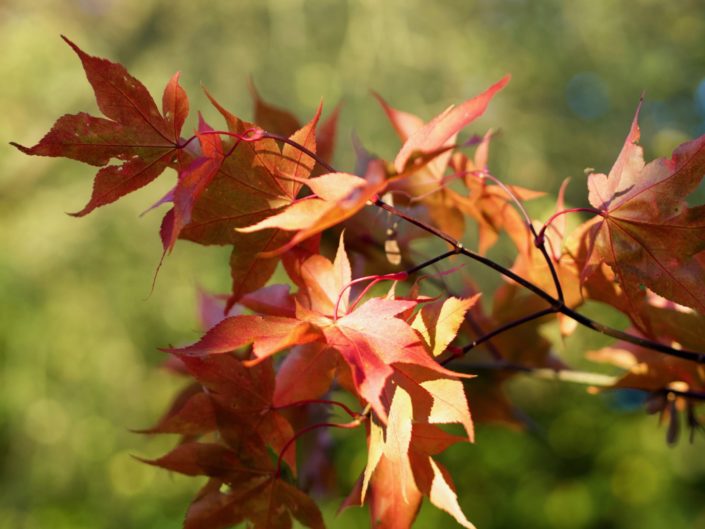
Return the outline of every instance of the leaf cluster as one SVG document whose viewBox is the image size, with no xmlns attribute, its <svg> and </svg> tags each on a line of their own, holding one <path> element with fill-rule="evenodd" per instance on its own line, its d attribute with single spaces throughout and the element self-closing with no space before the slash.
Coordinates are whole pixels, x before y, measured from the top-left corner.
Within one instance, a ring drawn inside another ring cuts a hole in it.
<svg viewBox="0 0 705 529">
<path fill-rule="evenodd" d="M 589 207 L 565 209 L 561 187 L 553 216 L 541 223 L 531 218 L 522 204 L 544 193 L 508 184 L 490 172 L 488 163 L 493 130 L 460 143 L 458 134 L 485 112 L 492 99 L 509 83 L 508 75 L 477 96 L 449 108 L 427 122 L 376 97 L 402 144 L 394 160 L 382 160 L 359 146 L 356 172 L 339 172 L 332 165 L 339 107 L 323 121 L 321 106 L 304 125 L 291 113 L 264 102 L 253 87 L 254 123 L 237 118 L 208 93 L 225 126 L 217 129 L 200 115 L 193 136 L 182 135 L 190 105 L 176 73 L 166 85 L 160 109 L 145 87 L 119 64 L 91 56 L 65 38 L 80 59 L 104 118 L 81 113 L 63 116 L 35 146 L 14 145 L 27 154 L 70 158 L 98 167 L 90 200 L 75 216 L 84 215 L 150 183 L 170 168 L 176 173 L 175 185 L 153 208 L 167 206 L 160 229 L 163 259 L 179 240 L 230 247 L 231 291 L 220 296 L 202 295 L 203 335 L 195 344 L 166 348 L 169 368 L 190 381 L 167 412 L 147 433 L 178 434 L 180 441 L 170 453 L 146 463 L 184 474 L 209 478 L 188 509 L 185 528 L 218 529 L 246 522 L 255 528 L 291 528 L 293 518 L 311 528 L 324 527 L 321 513 L 305 491 L 326 486 L 329 471 L 327 428 L 365 429 L 368 449 L 367 465 L 342 507 L 368 503 L 373 527 L 402 529 L 412 525 L 424 496 L 466 528 L 473 526 L 460 507 L 451 475 L 436 457 L 450 446 L 474 440 L 474 422 L 500 422 L 519 428 L 524 426 L 503 388 L 510 379 L 523 374 L 643 391 L 650 412 L 660 412 L 668 422 L 668 441 L 678 439 L 682 416 L 692 433 L 700 427 L 696 406 L 705 396 L 705 301 L 705 205 L 691 206 L 687 200 L 705 175 L 705 136 L 679 146 L 670 158 L 645 163 L 639 141 L 638 110 L 622 150 L 609 174 L 589 174 L 587 181 Z M 623 374 L 610 380 L 571 370 L 540 329 L 555 319 L 565 337 L 579 324 L 616 338 L 610 347 L 584 353 L 589 359 L 617 365 Z M 581 314 L 580 307 L 587 302 L 607 304 L 629 317 L 630 329 L 612 329 Z M 499 272 L 506 281 L 492 293 L 480 288 L 459 264 L 462 259 L 473 259 Z M 504 237 L 517 255 L 508 268 L 487 256 L 489 251 Z M 566 215 L 580 211 L 591 216 L 571 232 L 566 229 Z M 288 284 L 270 284 L 278 266 L 286 272 Z M 462 244 L 469 228 L 477 231 L 477 248 Z M 429 238 L 446 246 L 443 252 L 428 256 Z M 333 409 L 350 416 L 347 423 L 328 418 Z M 428 271 L 446 261 L 454 265 L 439 274 Z M 454 291 L 445 281 L 451 273 L 461 286 Z"/>
</svg>

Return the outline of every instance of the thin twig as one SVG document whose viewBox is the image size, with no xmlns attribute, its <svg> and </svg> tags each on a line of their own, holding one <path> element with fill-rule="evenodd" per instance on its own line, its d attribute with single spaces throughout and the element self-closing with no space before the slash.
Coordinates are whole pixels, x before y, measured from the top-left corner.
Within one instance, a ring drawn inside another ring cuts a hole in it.
<svg viewBox="0 0 705 529">
<path fill-rule="evenodd" d="M 517 283 L 546 301 L 551 306 L 551 312 L 561 313 L 571 318 L 580 324 L 603 334 L 668 355 L 700 363 L 705 363 L 705 353 L 701 352 L 674 348 L 661 343 L 624 332 L 599 323 L 567 307 L 560 295 L 556 298 L 532 282 L 521 277 L 511 270 L 494 261 L 475 252 L 466 249 L 462 243 L 440 230 L 408 215 L 377 197 L 371 204 L 383 209 L 433 235 L 451 245 L 455 253 L 462 254 L 485 265 Z M 299 143 L 286 137 L 258 130 L 249 137 L 243 138 L 243 141 L 255 141 L 261 138 L 269 138 L 286 143 L 299 150 L 313 159 L 328 171 L 337 172 L 333 167 L 317 155 Z M 556 283 L 560 285 L 557 281 L 557 274 L 545 249 L 542 244 L 538 247 L 548 257 L 549 267 Z"/>
<path fill-rule="evenodd" d="M 458 241 L 441 231 L 407 215 L 402 211 L 386 203 L 379 198 L 373 203 L 379 207 L 390 212 L 443 240 L 454 247 L 456 251 L 491 268 L 514 281 L 543 299 L 549 303 L 553 312 L 563 314 L 585 326 L 603 334 L 663 353 L 672 356 L 700 363 L 705 363 L 705 353 L 683 349 L 677 349 L 655 341 L 633 335 L 596 322 L 590 318 L 579 313 L 568 307 L 560 300 L 555 298 L 538 286 L 518 275 L 513 271 L 490 259 L 475 252 L 468 250 Z"/>
<path fill-rule="evenodd" d="M 481 178 L 490 180 L 498 186 L 510 199 L 516 207 L 523 218 L 526 227 L 528 231 L 533 237 L 533 244 L 541 253 L 549 269 L 556 292 L 556 297 L 561 303 L 564 302 L 564 293 L 556 270 L 552 260 L 545 247 L 543 238 L 540 238 L 522 202 L 507 185 L 487 171 L 470 171 Z"/>
<path fill-rule="evenodd" d="M 520 326 L 526 323 L 550 314 L 555 313 L 554 309 L 549 307 L 549 308 L 544 309 L 509 322 L 496 328 L 489 332 L 482 335 L 474 340 L 469 344 L 453 352 L 453 355 L 440 362 L 443 366 L 454 359 L 464 355 L 474 348 L 496 336 L 516 327 Z"/>
</svg>

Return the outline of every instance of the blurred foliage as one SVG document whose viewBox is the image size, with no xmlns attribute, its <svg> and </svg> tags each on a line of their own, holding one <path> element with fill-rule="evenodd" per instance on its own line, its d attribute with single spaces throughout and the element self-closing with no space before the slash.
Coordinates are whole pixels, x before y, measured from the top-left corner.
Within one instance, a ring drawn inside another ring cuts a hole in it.
<svg viewBox="0 0 705 529">
<path fill-rule="evenodd" d="M 700 1 L 516 0 L 281 0 L 185 2 L 160 0 L 6 0 L 0 4 L 0 100 L 4 143 L 0 154 L 0 529 L 177 528 L 197 483 L 135 462 L 129 454 L 154 456 L 166 450 L 172 440 L 143 438 L 129 431 L 154 422 L 180 384 L 156 366 L 164 359 L 156 347 L 195 339 L 199 330 L 194 308 L 198 286 L 218 291 L 228 289 L 227 252 L 180 243 L 161 271 L 153 294 L 149 289 L 160 251 L 157 232 L 160 215 L 136 216 L 170 187 L 169 179 L 78 221 L 63 214 L 80 208 L 89 195 L 92 170 L 76 163 L 25 157 L 7 145 L 10 140 L 32 145 L 62 113 L 96 109 L 76 56 L 58 38 L 64 33 L 90 53 L 122 62 L 157 95 L 173 71 L 180 70 L 194 108 L 216 120 L 198 87 L 201 82 L 238 115 L 251 116 L 246 84 L 251 75 L 265 97 L 308 117 L 322 96 L 328 108 L 344 100 L 337 166 L 351 169 L 353 157 L 348 134 L 352 129 L 370 149 L 389 157 L 398 144 L 368 90 L 377 90 L 395 106 L 429 118 L 450 103 L 472 96 L 509 71 L 514 79 L 475 128 L 501 127 L 492 155 L 493 172 L 510 182 L 555 191 L 564 176 L 575 176 L 567 196 L 574 205 L 585 204 L 583 168 L 608 169 L 623 141 L 641 92 L 647 91 L 642 130 L 648 157 L 663 155 L 685 139 L 705 131 L 705 7 Z M 455 448 L 448 456 L 467 514 L 481 529 L 518 527 L 671 529 L 705 527 L 705 463 L 702 440 L 668 449 L 655 422 L 625 398 L 587 395 L 582 388 L 523 380 L 511 392 L 535 425 L 528 434 L 481 425 L 476 446 Z M 361 436 L 335 434 L 341 483 L 350 486 L 364 465 Z M 425 507 L 417 527 L 448 527 L 453 523 L 445 514 Z M 562 346 L 572 356 L 601 339 L 583 331 Z M 333 521 L 335 528 L 365 526 L 366 512 L 352 510 Z M 332 521 L 339 497 L 325 503 L 326 516 Z"/>
</svg>

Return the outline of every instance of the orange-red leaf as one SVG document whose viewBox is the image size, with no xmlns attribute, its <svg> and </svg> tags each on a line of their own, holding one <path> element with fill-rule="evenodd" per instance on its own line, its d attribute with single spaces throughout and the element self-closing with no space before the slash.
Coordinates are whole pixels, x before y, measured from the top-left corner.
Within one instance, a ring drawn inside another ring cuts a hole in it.
<svg viewBox="0 0 705 529">
<path fill-rule="evenodd" d="M 268 230 L 248 235 L 235 230 L 260 221 L 276 213 L 294 201 L 304 181 L 308 178 L 314 165 L 313 160 L 287 144 L 280 148 L 274 140 L 263 139 L 256 142 L 241 142 L 230 152 L 234 145 L 232 140 L 223 141 L 223 150 L 230 155 L 222 159 L 219 169 L 193 204 L 190 222 L 183 227 L 179 237 L 202 244 L 233 245 L 230 264 L 233 283 L 232 303 L 246 294 L 264 286 L 276 268 L 279 259 L 264 258 L 258 254 L 270 252 L 291 240 L 291 234 L 279 229 Z M 312 120 L 292 135 L 291 139 L 316 152 L 315 130 L 321 111 L 320 106 Z M 254 125 L 239 119 L 224 108 L 211 95 L 207 94 L 214 105 L 224 118 L 231 133 L 242 134 Z"/>
<path fill-rule="evenodd" d="M 273 133 L 283 135 L 288 137 L 300 128 L 300 122 L 292 113 L 282 108 L 273 105 L 263 100 L 258 91 L 254 83 L 251 79 L 249 85 L 250 92 L 254 105 L 254 122 L 265 130 Z"/>
<path fill-rule="evenodd" d="M 321 336 L 309 323 L 286 317 L 249 315 L 237 315 L 225 319 L 207 332 L 198 342 L 186 347 L 166 349 L 167 351 L 184 355 L 201 356 L 225 353 L 233 351 L 245 345 L 254 344 L 253 353 L 256 358 L 253 362 L 260 361 L 291 346 L 316 340 Z"/>
<path fill-rule="evenodd" d="M 264 361 L 254 367 L 246 367 L 239 359 L 227 354 L 199 357 L 188 356 L 181 354 L 180 358 L 188 372 L 205 388 L 205 392 L 210 396 L 220 437 L 233 448 L 237 450 L 244 459 L 250 457 L 256 461 L 264 456 L 258 453 L 267 444 L 278 454 L 295 433 L 286 419 L 273 409 L 272 403 L 275 386 L 275 375 L 271 362 Z M 295 473 L 296 467 L 295 445 L 291 445 L 284 455 L 284 459 Z"/>
<path fill-rule="evenodd" d="M 412 133 L 406 141 L 397 155 L 394 165 L 398 173 L 402 173 L 412 155 L 416 152 L 431 152 L 443 147 L 445 143 L 467 125 L 484 113 L 489 103 L 496 93 L 502 89 L 509 82 L 510 76 L 507 75 L 481 94 L 458 105 L 450 107 L 430 121 L 429 123 Z"/>
<path fill-rule="evenodd" d="M 331 173 L 309 179 L 307 184 L 315 194 L 293 203 L 279 213 L 245 228 L 239 228 L 239 232 L 250 233 L 265 229 L 272 228 L 296 232 L 286 244 L 274 250 L 260 252 L 260 257 L 271 257 L 280 254 L 306 239 L 324 230 L 342 222 L 356 213 L 381 192 L 386 185 L 383 174 L 377 171 L 368 175 L 368 179 L 345 173 Z"/>
<path fill-rule="evenodd" d="M 460 509 L 452 482 L 446 470 L 430 457 L 445 447 L 452 445 L 458 439 L 427 423 L 418 422 L 416 410 L 416 399 L 401 386 L 395 386 L 385 430 L 373 421 L 370 427 L 368 464 L 364 472 L 360 492 L 360 501 L 364 501 L 369 486 L 372 520 L 380 520 L 379 528 L 408 529 L 413 521 L 422 495 L 427 495 L 433 504 L 451 514 L 459 524 L 470 529 L 474 528 Z"/>
<path fill-rule="evenodd" d="M 297 274 L 293 280 L 300 285 L 300 290 L 296 295 L 296 299 L 300 306 L 328 317 L 333 317 L 336 305 L 340 314 L 347 312 L 350 290 L 345 288 L 351 281 L 351 268 L 343 241 L 343 234 L 342 232 L 335 258 L 333 262 L 320 255 L 310 255 L 295 264 L 291 262 L 288 268 L 291 274 Z M 297 266 L 294 271 L 292 265 Z"/>
<path fill-rule="evenodd" d="M 320 398 L 330 389 L 340 357 L 338 353 L 324 344 L 312 343 L 294 348 L 286 357 L 278 369 L 273 400 L 274 406 L 281 407 L 296 402 Z"/>
<path fill-rule="evenodd" d="M 394 364 L 416 364 L 442 375 L 454 377 L 456 374 L 442 367 L 432 359 L 418 336 L 408 323 L 395 316 L 415 306 L 416 301 L 373 298 L 354 311 L 338 319 L 334 324 L 323 329 L 328 344 L 338 350 L 351 368 L 353 381 L 361 397 L 370 403 L 373 409 L 382 420 L 386 420 L 387 412 L 381 398 L 381 394 L 388 378 L 394 373 Z"/>
<path fill-rule="evenodd" d="M 94 117 L 84 113 L 62 116 L 39 143 L 30 148 L 14 144 L 25 153 L 33 155 L 66 157 L 97 166 L 105 166 L 96 174 L 92 196 L 87 205 L 74 215 L 83 216 L 97 207 L 108 204 L 154 180 L 181 155 L 179 143 L 181 128 L 188 113 L 188 101 L 185 93 L 178 83 L 178 72 L 168 83 L 164 92 L 162 113 L 145 87 L 121 65 L 89 55 L 68 39 L 63 37 L 79 57 L 94 91 L 99 109 L 108 119 Z M 107 165 L 112 158 L 123 161 L 120 165 Z"/>
<path fill-rule="evenodd" d="M 217 429 L 215 414 L 210 397 L 202 391 L 201 385 L 193 385 L 188 387 L 177 397 L 169 410 L 156 425 L 151 428 L 138 431 L 140 433 L 147 433 L 151 434 L 162 433 L 178 434 L 187 437 L 198 436 Z"/>
<path fill-rule="evenodd" d="M 670 159 L 657 159 L 645 165 L 643 158 L 643 149 L 636 144 L 639 139 L 638 109 L 623 148 L 609 175 L 590 174 L 588 181 L 590 203 L 603 214 L 586 233 L 585 244 L 591 257 L 590 264 L 593 270 L 597 263 L 604 262 L 610 266 L 630 303 L 629 314 L 640 322 L 639 301 L 646 287 L 668 299 L 693 308 L 705 315 L 705 271 L 695 256 L 705 249 L 705 205 L 690 208 L 685 199 L 700 183 L 705 173 L 705 136 L 679 146 Z"/>
<path fill-rule="evenodd" d="M 254 476 L 268 475 L 268 468 L 258 469 L 253 469 L 241 460 L 240 456 L 231 450 L 221 445 L 212 443 L 189 442 L 179 445 L 168 454 L 155 460 L 142 460 L 146 463 L 179 473 L 192 476 L 203 475 L 219 479 L 227 483 L 236 484 L 250 479 Z M 263 463 L 268 460 L 262 459 Z"/>
</svg>

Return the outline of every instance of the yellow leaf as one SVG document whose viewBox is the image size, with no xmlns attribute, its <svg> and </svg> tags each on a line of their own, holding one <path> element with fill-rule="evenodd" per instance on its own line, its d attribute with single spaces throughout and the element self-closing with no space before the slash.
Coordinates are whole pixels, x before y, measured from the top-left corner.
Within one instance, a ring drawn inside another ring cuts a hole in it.
<svg viewBox="0 0 705 529">
<path fill-rule="evenodd" d="M 422 337 L 432 352 L 434 357 L 439 356 L 448 346 L 456 336 L 461 324 L 464 320 L 466 312 L 478 301 L 479 293 L 471 297 L 463 299 L 454 297 L 450 297 L 441 303 L 439 302 L 429 304 L 423 307 L 414 320 L 412 326 Z"/>
</svg>

